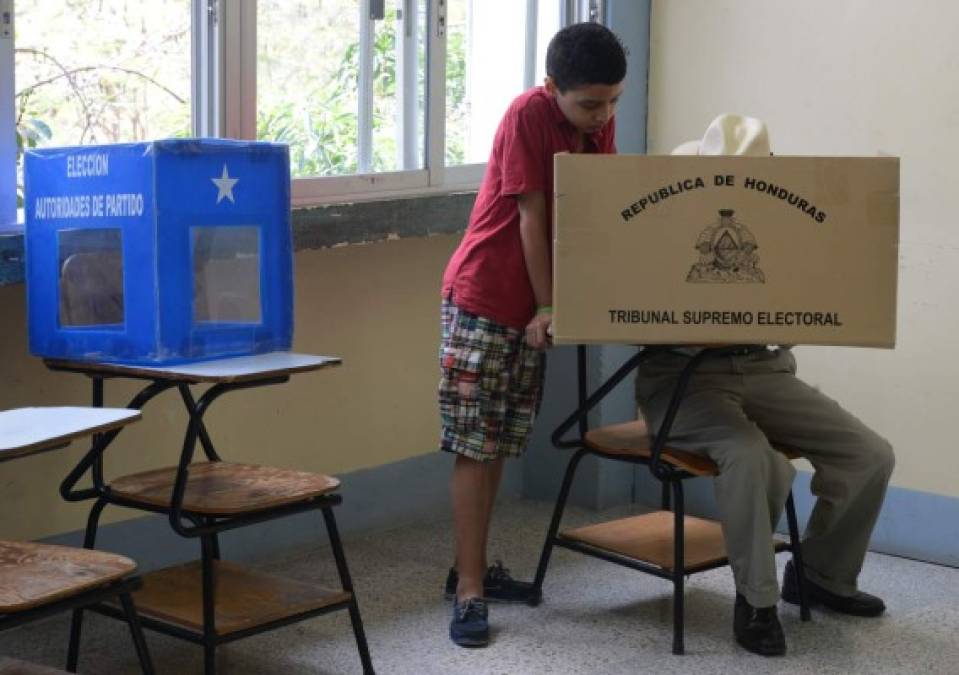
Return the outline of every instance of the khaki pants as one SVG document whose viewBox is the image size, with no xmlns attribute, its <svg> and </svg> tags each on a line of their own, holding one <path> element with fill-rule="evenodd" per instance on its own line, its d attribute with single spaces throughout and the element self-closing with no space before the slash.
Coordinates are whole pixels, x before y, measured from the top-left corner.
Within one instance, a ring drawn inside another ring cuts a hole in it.
<svg viewBox="0 0 959 675">
<path fill-rule="evenodd" d="M 852 595 L 857 589 L 856 583 L 894 464 L 892 446 L 832 400 L 796 377 L 796 361 L 789 348 L 740 356 L 707 358 L 693 376 L 670 434 L 668 446 L 705 454 L 718 465 L 720 473 L 714 480 L 720 519 L 737 589 L 755 607 L 773 606 L 779 597 L 772 538 L 793 481 L 795 469 L 770 443 L 790 446 L 808 459 L 816 470 L 810 487 L 817 500 L 803 538 L 803 553 L 808 579 L 839 595 Z M 642 364 L 637 382 L 638 401 L 652 433 L 658 428 L 680 372 L 689 357 L 668 352 L 654 357 Z"/>
</svg>

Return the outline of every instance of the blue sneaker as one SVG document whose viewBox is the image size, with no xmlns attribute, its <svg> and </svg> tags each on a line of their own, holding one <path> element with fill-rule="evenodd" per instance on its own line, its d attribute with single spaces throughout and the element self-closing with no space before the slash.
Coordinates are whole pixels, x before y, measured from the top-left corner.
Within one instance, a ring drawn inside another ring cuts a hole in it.
<svg viewBox="0 0 959 675">
<path fill-rule="evenodd" d="M 453 610 L 453 616 L 450 626 L 450 638 L 456 644 L 463 647 L 482 647 L 488 645 L 489 641 L 488 608 L 483 600 L 476 598 L 470 598 L 462 602 L 454 599 Z"/>
</svg>

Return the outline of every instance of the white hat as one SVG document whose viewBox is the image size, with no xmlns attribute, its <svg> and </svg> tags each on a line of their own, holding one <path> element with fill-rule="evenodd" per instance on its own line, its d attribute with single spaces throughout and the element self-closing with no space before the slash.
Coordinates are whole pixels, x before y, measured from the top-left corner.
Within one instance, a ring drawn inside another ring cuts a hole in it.
<svg viewBox="0 0 959 675">
<path fill-rule="evenodd" d="M 675 148 L 671 154 L 676 155 L 724 155 L 769 156 L 770 148 L 768 133 L 765 123 L 756 118 L 730 114 L 722 114 L 715 118 L 708 127 L 701 141 L 695 140 L 683 143 Z"/>
</svg>

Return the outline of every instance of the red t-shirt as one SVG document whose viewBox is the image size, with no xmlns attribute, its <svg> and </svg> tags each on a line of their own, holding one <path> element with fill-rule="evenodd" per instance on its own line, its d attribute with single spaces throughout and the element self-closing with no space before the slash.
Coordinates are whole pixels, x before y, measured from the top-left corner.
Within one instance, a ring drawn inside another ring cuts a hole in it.
<svg viewBox="0 0 959 675">
<path fill-rule="evenodd" d="M 516 98 L 508 108 L 497 130 L 484 177 L 463 239 L 451 258 L 444 273 L 442 291 L 445 298 L 452 297 L 457 307 L 517 329 L 523 329 L 535 315 L 535 299 L 525 262 L 519 228 L 520 219 L 516 195 L 541 191 L 545 196 L 548 236 L 552 242 L 553 177 L 553 157 L 555 153 L 576 151 L 577 130 L 565 117 L 552 95 L 542 87 L 535 87 Z M 615 153 L 615 121 L 612 117 L 601 130 L 585 136 L 583 152 Z"/>
</svg>

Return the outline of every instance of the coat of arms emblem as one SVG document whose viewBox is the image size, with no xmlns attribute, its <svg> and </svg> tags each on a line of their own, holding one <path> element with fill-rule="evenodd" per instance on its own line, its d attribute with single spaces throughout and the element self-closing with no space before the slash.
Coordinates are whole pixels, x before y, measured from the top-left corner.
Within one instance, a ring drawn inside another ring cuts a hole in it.
<svg viewBox="0 0 959 675">
<path fill-rule="evenodd" d="M 685 281 L 692 283 L 765 283 L 765 276 L 758 266 L 759 258 L 757 253 L 758 245 L 755 238 L 746 226 L 735 219 L 733 209 L 721 209 L 719 213 L 719 220 L 705 228 L 698 238 L 695 247 L 700 256 L 699 261 L 693 264 Z"/>
</svg>

